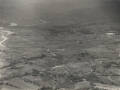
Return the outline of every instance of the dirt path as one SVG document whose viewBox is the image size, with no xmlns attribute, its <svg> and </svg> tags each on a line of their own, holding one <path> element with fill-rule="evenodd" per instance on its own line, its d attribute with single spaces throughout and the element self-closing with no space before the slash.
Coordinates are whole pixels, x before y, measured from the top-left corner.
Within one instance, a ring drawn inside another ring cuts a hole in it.
<svg viewBox="0 0 120 90">
<path fill-rule="evenodd" d="M 108 76 L 108 79 L 112 82 L 117 83 L 109 77 L 111 77 L 112 76 Z"/>
<path fill-rule="evenodd" d="M 3 33 L 1 37 L 4 39 L 1 41 L 0 42 L 0 46 L 5 47 L 7 46 L 3 45 L 4 42 L 8 39 L 10 38 L 5 37 L 5 35 Z M 13 33 L 14 32 L 8 31 L 0 30 L 0 32 L 7 33 L 7 36 Z"/>
</svg>

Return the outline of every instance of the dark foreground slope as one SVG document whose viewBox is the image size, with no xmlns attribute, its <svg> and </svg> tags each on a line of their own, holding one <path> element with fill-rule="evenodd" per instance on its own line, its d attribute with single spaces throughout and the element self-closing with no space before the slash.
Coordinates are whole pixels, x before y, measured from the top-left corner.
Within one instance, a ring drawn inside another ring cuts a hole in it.
<svg viewBox="0 0 120 90">
<path fill-rule="evenodd" d="M 2 68 L 6 69 L 6 70 L 3 86 L 4 90 L 21 90 L 25 89 L 30 90 L 56 90 L 54 89 L 61 90 L 93 90 L 97 88 L 101 88 L 103 89 L 107 88 L 107 90 L 119 89 L 120 84 L 119 77 L 119 69 L 120 67 L 119 56 L 120 50 L 119 52 L 120 44 L 119 37 L 120 33 L 119 28 L 120 30 L 120 11 L 119 13 L 120 6 L 118 2 L 114 0 L 53 0 L 46 0 L 41 2 L 36 0 L 29 2 L 21 0 L 16 1 L 14 0 L 9 0 L 11 1 L 6 0 L 1 6 L 0 12 L 1 18 L 1 26 L 4 26 L 4 28 L 15 33 L 11 35 L 10 34 L 9 39 L 6 43 L 8 50 L 3 52 L 6 53 L 6 59 L 10 64 Z M 12 27 L 7 25 L 14 22 L 19 25 Z"/>
</svg>

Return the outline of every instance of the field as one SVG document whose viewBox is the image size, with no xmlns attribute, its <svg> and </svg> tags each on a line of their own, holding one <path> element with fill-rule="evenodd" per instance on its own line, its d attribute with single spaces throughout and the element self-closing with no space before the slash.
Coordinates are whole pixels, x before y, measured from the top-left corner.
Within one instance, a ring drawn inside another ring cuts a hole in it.
<svg viewBox="0 0 120 90">
<path fill-rule="evenodd" d="M 1 80 L 0 84 L 2 89 L 0 90 L 99 90 L 103 89 L 110 90 L 120 90 L 120 82 L 119 78 L 120 72 L 120 39 L 119 41 L 120 33 L 120 14 L 119 12 L 120 8 L 119 3 L 115 0 L 93 0 L 89 1 L 77 0 L 74 1 L 70 0 L 53 0 L 51 1 L 47 0 L 39 2 L 37 0 L 26 3 L 27 1 L 20 0 L 16 1 L 12 0 L 11 1 L 6 0 L 0 7 L 0 11 L 2 11 L 2 15 L 0 12 L 0 25 L 1 29 L 0 38 L 1 43 L 4 39 L 5 40 L 0 47 L 1 51 L 0 52 L 1 66 L 4 62 L 4 65 L 0 67 L 1 76 Z M 4 31 L 9 31 L 14 32 L 8 35 Z M 7 47 L 3 47 L 4 44 Z M 18 5 L 20 2 L 21 6 Z M 24 2 L 24 4 L 21 3 Z"/>
</svg>

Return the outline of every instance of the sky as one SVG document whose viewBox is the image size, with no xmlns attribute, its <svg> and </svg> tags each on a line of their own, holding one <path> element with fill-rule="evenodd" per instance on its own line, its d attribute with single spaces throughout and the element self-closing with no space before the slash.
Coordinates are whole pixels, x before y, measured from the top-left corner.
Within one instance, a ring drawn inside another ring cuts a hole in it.
<svg viewBox="0 0 120 90">
<path fill-rule="evenodd" d="M 61 14 L 68 14 L 65 12 L 72 12 L 74 14 L 73 12 L 76 10 L 77 11 L 79 11 L 83 9 L 83 7 L 86 11 L 87 10 L 91 8 L 96 9 L 94 8 L 99 8 L 100 12 L 101 11 L 105 9 L 108 13 L 108 9 L 109 11 L 108 15 L 113 15 L 114 12 L 116 16 L 117 15 L 119 14 L 115 11 L 115 9 L 113 8 L 119 9 L 120 4 L 119 6 L 115 6 L 117 5 L 115 2 L 115 4 L 107 2 L 109 4 L 104 3 L 104 1 L 112 1 L 110 0 L 0 0 L 0 7 L 2 6 L 5 7 L 3 11 L 3 8 L 0 8 L 0 9 L 3 13 L 4 11 L 4 15 L 1 15 L 7 18 L 11 19 L 11 17 L 15 17 L 17 18 L 22 17 L 24 18 L 29 16 L 30 18 L 37 17 L 41 16 L 42 18 L 42 14 L 45 15 L 42 13 L 47 12 L 53 12 L 52 16 L 53 15 L 56 15 L 57 12 L 61 12 Z M 109 7 L 103 7 L 101 6 L 106 6 L 106 5 Z M 116 0 L 111 0 L 114 1 L 118 1 Z M 96 13 L 95 11 L 94 13 Z M 12 8 L 9 8 L 10 7 Z"/>
</svg>

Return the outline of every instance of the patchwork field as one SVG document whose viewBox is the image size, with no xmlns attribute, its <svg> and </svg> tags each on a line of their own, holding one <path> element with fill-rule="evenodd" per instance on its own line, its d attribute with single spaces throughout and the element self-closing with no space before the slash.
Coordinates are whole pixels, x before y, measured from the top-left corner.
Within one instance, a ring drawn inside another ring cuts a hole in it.
<svg viewBox="0 0 120 90">
<path fill-rule="evenodd" d="M 17 0 L 19 1 L 12 0 L 11 1 L 6 0 L 0 7 L 0 11 L 3 11 L 3 16 L 0 12 L 0 90 L 120 90 L 120 29 L 120 13 L 118 12 L 120 9 L 119 3 L 115 0 L 93 0 L 89 1 L 79 0 L 71 1 L 73 0 L 54 0 L 36 1 L 38 0 L 28 2 L 27 0 L 23 1 Z"/>
</svg>

